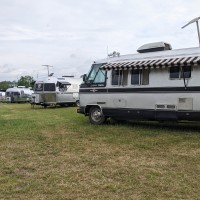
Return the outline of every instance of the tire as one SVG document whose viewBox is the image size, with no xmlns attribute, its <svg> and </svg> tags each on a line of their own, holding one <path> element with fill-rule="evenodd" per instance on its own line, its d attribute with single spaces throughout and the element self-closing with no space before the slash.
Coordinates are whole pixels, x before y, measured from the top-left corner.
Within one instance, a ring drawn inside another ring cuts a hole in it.
<svg viewBox="0 0 200 200">
<path fill-rule="evenodd" d="M 97 125 L 99 125 L 103 124 L 106 120 L 106 118 L 103 114 L 100 108 L 96 106 L 94 106 L 90 108 L 89 113 L 89 117 L 90 123 Z"/>
</svg>

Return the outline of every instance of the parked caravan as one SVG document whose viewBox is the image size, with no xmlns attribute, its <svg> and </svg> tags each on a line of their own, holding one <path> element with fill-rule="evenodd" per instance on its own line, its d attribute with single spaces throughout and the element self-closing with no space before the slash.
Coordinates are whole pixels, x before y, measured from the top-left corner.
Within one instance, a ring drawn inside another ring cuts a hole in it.
<svg viewBox="0 0 200 200">
<path fill-rule="evenodd" d="M 103 124 L 107 118 L 118 120 L 159 120 L 157 121 L 170 120 L 176 121 L 181 120 L 200 120 L 200 48 L 192 48 L 172 50 L 170 44 L 163 42 L 159 42 L 141 46 L 138 50 L 138 54 L 126 55 L 122 56 L 114 54 L 114 57 L 98 61 L 93 64 L 88 74 L 83 76 L 83 82 L 80 87 L 80 106 L 77 112 L 82 114 L 89 115 L 90 122 L 94 124 Z"/>
<path fill-rule="evenodd" d="M 8 88 L 6 91 L 6 95 L 5 93 L 6 98 L 6 102 L 8 103 L 12 103 L 29 102 L 31 100 L 31 96 L 33 92 L 33 90 L 29 88 L 25 88 L 25 86 L 17 86 L 19 87 Z"/>
<path fill-rule="evenodd" d="M 4 102 L 5 100 L 5 92 L 1 91 L 0 92 L 0 102 Z"/>
<path fill-rule="evenodd" d="M 81 78 L 75 78 L 72 76 L 70 76 L 58 78 L 51 76 L 47 77 L 42 80 L 38 80 L 35 82 L 34 89 L 34 93 L 32 96 L 32 104 L 40 105 L 45 107 L 50 106 L 57 106 L 55 105 L 65 106 L 74 104 L 75 105 L 79 105 L 79 85 L 81 84 L 82 80 Z"/>
</svg>

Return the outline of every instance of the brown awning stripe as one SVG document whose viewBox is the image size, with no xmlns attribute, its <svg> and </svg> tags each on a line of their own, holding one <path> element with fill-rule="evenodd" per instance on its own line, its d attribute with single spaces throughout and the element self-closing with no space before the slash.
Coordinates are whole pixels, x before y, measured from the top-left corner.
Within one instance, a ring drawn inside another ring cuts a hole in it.
<svg viewBox="0 0 200 200">
<path fill-rule="evenodd" d="M 136 69 L 140 69 L 157 68 L 161 68 L 177 66 L 181 66 L 185 65 L 186 66 L 195 65 L 199 65 L 200 63 L 200 56 L 196 56 L 194 57 L 184 57 L 170 58 L 158 59 L 154 59 L 146 60 L 148 59 L 142 60 L 137 60 L 130 62 L 131 61 L 127 62 L 110 63 L 103 65 L 101 68 L 105 70 L 115 69 L 115 70 L 119 69 L 122 70 L 126 70 L 130 68 Z"/>
<path fill-rule="evenodd" d="M 199 61 L 200 63 L 200 57 L 198 57 L 194 60 L 193 61 L 194 64 L 198 64 Z"/>
<path fill-rule="evenodd" d="M 181 66 L 182 65 L 184 64 L 191 58 L 186 57 L 184 58 L 180 61 Z"/>
<path fill-rule="evenodd" d="M 163 66 L 167 66 L 167 63 L 173 59 L 167 59 L 163 62 L 162 63 L 161 65 Z"/>
<path fill-rule="evenodd" d="M 176 59 L 176 60 L 173 64 L 173 65 L 177 65 L 185 58 L 180 58 Z"/>
<path fill-rule="evenodd" d="M 147 63 L 144 64 L 144 67 L 149 67 L 149 66 L 152 61 L 153 60 L 148 60 Z"/>
</svg>

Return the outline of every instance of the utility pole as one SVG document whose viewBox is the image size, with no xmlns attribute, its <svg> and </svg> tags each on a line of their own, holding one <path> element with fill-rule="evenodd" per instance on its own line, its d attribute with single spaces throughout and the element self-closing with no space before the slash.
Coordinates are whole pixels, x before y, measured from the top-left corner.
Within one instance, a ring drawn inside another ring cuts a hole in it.
<svg viewBox="0 0 200 200">
<path fill-rule="evenodd" d="M 46 66 L 47 67 L 48 75 L 49 77 L 49 68 L 54 66 L 47 65 L 43 65 L 41 66 Z"/>
<path fill-rule="evenodd" d="M 182 29 L 191 24 L 192 23 L 196 22 L 197 30 L 199 42 L 199 48 L 200 46 L 200 33 L 198 19 L 199 21 L 200 17 L 199 17 L 192 19 L 192 20 L 182 27 Z"/>
</svg>

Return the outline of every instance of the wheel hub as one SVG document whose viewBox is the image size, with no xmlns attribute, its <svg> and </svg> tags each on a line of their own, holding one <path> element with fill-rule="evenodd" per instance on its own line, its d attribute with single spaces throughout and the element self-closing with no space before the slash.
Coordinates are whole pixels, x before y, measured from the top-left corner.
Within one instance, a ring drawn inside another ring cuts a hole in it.
<svg viewBox="0 0 200 200">
<path fill-rule="evenodd" d="M 99 111 L 95 111 L 93 114 L 94 121 L 95 120 L 99 120 L 101 117 L 101 112 Z"/>
</svg>

